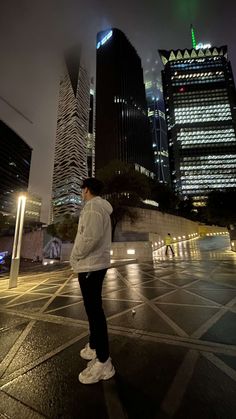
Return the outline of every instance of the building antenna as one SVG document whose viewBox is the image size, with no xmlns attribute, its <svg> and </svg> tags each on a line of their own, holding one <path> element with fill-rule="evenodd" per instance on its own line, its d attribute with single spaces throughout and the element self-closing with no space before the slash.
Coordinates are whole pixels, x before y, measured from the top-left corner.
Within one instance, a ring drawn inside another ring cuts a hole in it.
<svg viewBox="0 0 236 419">
<path fill-rule="evenodd" d="M 195 31 L 193 26 L 191 23 L 190 27 L 191 31 L 192 45 L 193 49 L 196 49 L 196 42 Z"/>
</svg>

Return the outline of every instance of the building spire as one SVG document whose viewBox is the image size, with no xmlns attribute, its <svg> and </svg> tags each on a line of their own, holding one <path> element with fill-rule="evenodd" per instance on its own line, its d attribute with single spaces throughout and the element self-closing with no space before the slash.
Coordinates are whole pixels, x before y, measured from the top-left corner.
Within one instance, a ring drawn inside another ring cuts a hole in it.
<svg viewBox="0 0 236 419">
<path fill-rule="evenodd" d="M 195 31 L 193 26 L 192 23 L 190 27 L 191 31 L 192 45 L 192 46 L 195 50 L 196 46 L 196 42 Z"/>
</svg>

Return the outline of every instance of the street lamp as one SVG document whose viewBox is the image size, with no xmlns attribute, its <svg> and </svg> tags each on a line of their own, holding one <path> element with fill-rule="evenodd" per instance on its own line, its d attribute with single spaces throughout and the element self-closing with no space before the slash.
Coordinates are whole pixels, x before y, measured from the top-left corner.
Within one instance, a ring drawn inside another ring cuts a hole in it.
<svg viewBox="0 0 236 419">
<path fill-rule="evenodd" d="M 26 197 L 25 195 L 21 195 L 18 197 L 18 201 L 17 212 L 15 230 L 13 247 L 11 265 L 9 283 L 9 289 L 12 288 L 17 287 L 17 282 L 19 270 L 20 260 L 20 256 L 22 237 L 24 219 L 24 215 L 26 202 Z"/>
</svg>

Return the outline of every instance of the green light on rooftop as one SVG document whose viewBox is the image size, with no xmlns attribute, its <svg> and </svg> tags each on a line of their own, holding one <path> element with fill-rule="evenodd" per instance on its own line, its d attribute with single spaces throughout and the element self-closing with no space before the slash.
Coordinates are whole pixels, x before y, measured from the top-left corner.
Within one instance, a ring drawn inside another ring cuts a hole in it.
<svg viewBox="0 0 236 419">
<path fill-rule="evenodd" d="M 192 24 L 191 26 L 191 34 L 192 42 L 192 46 L 195 50 L 197 44 L 196 41 L 195 32 Z"/>
</svg>

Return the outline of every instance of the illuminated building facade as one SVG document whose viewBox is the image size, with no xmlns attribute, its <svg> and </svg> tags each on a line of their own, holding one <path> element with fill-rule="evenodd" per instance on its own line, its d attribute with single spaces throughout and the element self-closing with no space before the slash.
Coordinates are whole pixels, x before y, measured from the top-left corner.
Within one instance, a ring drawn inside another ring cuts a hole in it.
<svg viewBox="0 0 236 419">
<path fill-rule="evenodd" d="M 27 193 L 27 197 L 25 211 L 25 220 L 30 221 L 36 222 L 40 222 L 41 210 L 42 204 L 42 200 L 38 195 L 31 193 Z"/>
<path fill-rule="evenodd" d="M 136 169 L 145 174 L 152 177 L 154 176 L 154 161 L 151 138 L 147 113 L 147 107 L 143 77 L 143 71 L 140 58 L 135 49 L 123 33 L 117 29 L 111 29 L 97 34 L 97 62 L 96 85 L 96 140 L 95 144 L 96 156 L 96 171 L 105 166 L 112 160 L 119 160 L 123 162 L 132 164 Z"/>
<path fill-rule="evenodd" d="M 220 190 L 225 191 L 236 188 L 236 122 L 235 114 L 236 110 L 235 87 L 230 63 L 228 59 L 226 46 L 218 48 L 200 44 L 192 49 L 172 51 L 159 50 L 164 67 L 162 74 L 167 123 L 172 185 L 175 191 L 182 196 L 192 196 L 195 207 L 204 205 L 209 191 Z"/>
<path fill-rule="evenodd" d="M 80 57 L 75 55 L 68 55 L 66 63 L 67 65 L 65 75 L 60 84 L 59 103 L 57 125 L 53 179 L 53 192 L 52 196 L 53 212 L 53 221 L 57 221 L 67 215 L 77 215 L 82 207 L 81 190 L 82 180 L 88 176 L 87 163 L 87 146 L 89 115 L 89 100 L 90 82 L 87 72 L 80 62 Z"/>
<path fill-rule="evenodd" d="M 0 212 L 5 215 L 14 215 L 15 217 L 16 212 L 17 194 L 20 192 L 27 192 L 30 169 L 32 149 L 9 127 L 2 121 L 0 121 L 0 177 L 1 181 L 0 186 Z"/>
<path fill-rule="evenodd" d="M 88 173 L 88 177 L 94 177 L 95 175 L 95 111 L 95 95 L 93 83 L 91 83 L 90 92 L 89 116 L 89 124 L 87 142 L 87 161 Z"/>
<path fill-rule="evenodd" d="M 148 115 L 150 124 L 152 139 L 152 144 L 154 155 L 154 159 L 156 179 L 161 183 L 168 184 L 170 180 L 169 165 L 168 145 L 167 134 L 167 127 L 165 117 L 165 111 L 163 98 L 162 93 L 162 87 L 159 81 L 155 78 L 151 81 L 152 72 L 146 79 L 145 85 L 148 109 Z"/>
</svg>

